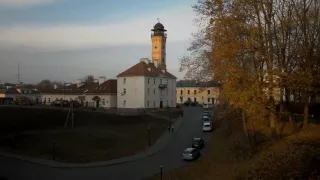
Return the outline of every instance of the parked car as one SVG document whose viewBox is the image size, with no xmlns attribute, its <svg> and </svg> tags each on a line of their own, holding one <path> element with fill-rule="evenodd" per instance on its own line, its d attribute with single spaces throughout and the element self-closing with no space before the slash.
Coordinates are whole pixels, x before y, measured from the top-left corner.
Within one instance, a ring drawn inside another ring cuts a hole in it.
<svg viewBox="0 0 320 180">
<path fill-rule="evenodd" d="M 51 106 L 61 106 L 62 101 L 60 100 L 55 100 L 51 102 Z"/>
<path fill-rule="evenodd" d="M 202 115 L 202 116 L 206 116 L 211 117 L 211 113 L 210 115 L 209 111 L 204 111 Z"/>
<path fill-rule="evenodd" d="M 204 147 L 204 142 L 202 138 L 193 138 L 192 143 L 192 148 L 196 148 L 201 149 Z"/>
<path fill-rule="evenodd" d="M 81 107 L 83 105 L 79 102 L 74 100 L 69 102 L 72 103 L 74 108 Z"/>
<path fill-rule="evenodd" d="M 211 122 L 211 120 L 210 116 L 203 116 L 202 119 L 202 123 L 207 122 Z"/>
<path fill-rule="evenodd" d="M 202 130 L 203 128 L 203 132 L 211 132 L 212 130 L 212 126 L 211 122 L 204 122 L 203 125 Z"/>
<path fill-rule="evenodd" d="M 205 109 L 209 108 L 208 104 L 203 104 L 203 108 Z"/>
<path fill-rule="evenodd" d="M 191 160 L 195 160 L 201 156 L 199 149 L 195 148 L 188 148 L 184 150 L 182 157 L 182 159 L 187 161 Z"/>
</svg>

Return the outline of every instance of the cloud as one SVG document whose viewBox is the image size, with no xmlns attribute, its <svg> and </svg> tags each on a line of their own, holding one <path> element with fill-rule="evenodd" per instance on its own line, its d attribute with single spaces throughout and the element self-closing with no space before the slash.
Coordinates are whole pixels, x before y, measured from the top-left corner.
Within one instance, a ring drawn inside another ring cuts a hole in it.
<svg viewBox="0 0 320 180">
<path fill-rule="evenodd" d="M 2 6 L 16 8 L 26 7 L 40 5 L 45 4 L 49 4 L 53 3 L 58 0 L 0 0 L 0 6 Z"/>
<path fill-rule="evenodd" d="M 75 49 L 110 45 L 114 46 L 128 44 L 150 44 L 150 31 L 158 18 L 158 16 L 168 31 L 168 41 L 176 41 L 187 40 L 190 36 L 190 34 L 196 30 L 193 24 L 194 14 L 190 6 L 181 6 L 183 7 L 170 9 L 160 12 L 155 12 L 152 14 L 146 14 L 142 17 L 138 17 L 134 19 L 132 17 L 119 23 L 106 24 L 102 23 L 80 24 L 43 25 L 39 24 L 31 25 L 24 25 L 7 27 L 0 29 L 0 45 L 5 46 L 23 46 L 41 49 Z M 36 2 L 38 0 L 32 0 Z M 15 0 L 16 2 L 21 1 Z"/>
</svg>

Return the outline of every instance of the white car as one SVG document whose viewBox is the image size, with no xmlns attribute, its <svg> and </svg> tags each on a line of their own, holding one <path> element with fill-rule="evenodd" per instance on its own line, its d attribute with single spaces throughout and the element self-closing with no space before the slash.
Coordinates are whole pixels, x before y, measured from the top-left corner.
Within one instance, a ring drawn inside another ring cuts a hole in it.
<svg viewBox="0 0 320 180">
<path fill-rule="evenodd" d="M 209 108 L 208 104 L 203 104 L 203 108 L 207 109 L 208 108 Z"/>
<path fill-rule="evenodd" d="M 204 121 L 203 125 L 202 129 L 203 127 L 203 132 L 211 132 L 212 130 L 212 124 L 209 122 L 205 122 Z"/>
</svg>

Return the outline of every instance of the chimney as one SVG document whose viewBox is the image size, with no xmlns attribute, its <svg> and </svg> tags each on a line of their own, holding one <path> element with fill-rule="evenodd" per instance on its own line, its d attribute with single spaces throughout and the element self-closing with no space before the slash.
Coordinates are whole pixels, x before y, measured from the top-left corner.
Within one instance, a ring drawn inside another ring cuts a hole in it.
<svg viewBox="0 0 320 180">
<path fill-rule="evenodd" d="M 155 67 L 158 68 L 158 63 L 159 62 L 155 61 L 153 62 Z"/>
<path fill-rule="evenodd" d="M 99 81 L 98 79 L 99 85 L 100 85 L 106 81 L 106 77 L 104 76 L 99 77 Z"/>
<path fill-rule="evenodd" d="M 52 88 L 57 89 L 57 84 L 54 84 L 54 87 Z"/>
<path fill-rule="evenodd" d="M 94 83 L 98 83 L 100 81 L 98 79 L 94 79 Z"/>
<path fill-rule="evenodd" d="M 78 88 L 82 86 L 82 80 L 80 79 L 76 81 L 77 87 Z"/>
</svg>

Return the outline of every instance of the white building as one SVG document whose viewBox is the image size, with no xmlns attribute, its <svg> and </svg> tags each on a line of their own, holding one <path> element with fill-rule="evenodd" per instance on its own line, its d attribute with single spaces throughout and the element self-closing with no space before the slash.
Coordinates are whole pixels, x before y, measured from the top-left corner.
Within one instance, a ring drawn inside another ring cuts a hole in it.
<svg viewBox="0 0 320 180">
<path fill-rule="evenodd" d="M 58 100 L 77 100 L 85 106 L 92 107 L 113 108 L 117 108 L 117 80 L 111 79 L 106 81 L 105 77 L 100 77 L 98 81 L 89 83 L 84 83 L 80 80 L 76 80 L 78 81 L 74 84 L 66 84 L 64 87 L 56 88 L 50 91 L 41 93 L 42 97 L 42 102 L 45 104 L 50 105 L 53 101 Z"/>
<path fill-rule="evenodd" d="M 141 59 L 140 62 L 125 71 L 121 73 L 117 76 L 117 108 L 128 108 L 132 109 L 145 108 L 155 108 L 176 107 L 176 77 L 169 73 L 166 69 L 166 31 L 161 23 L 157 23 L 154 27 L 153 32 L 151 36 L 152 42 L 152 60 L 145 59 Z"/>
</svg>

